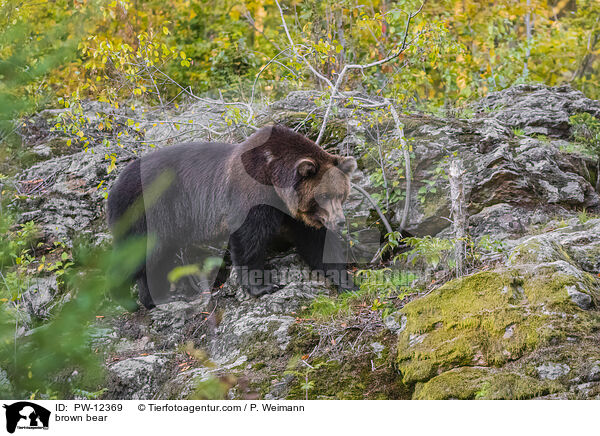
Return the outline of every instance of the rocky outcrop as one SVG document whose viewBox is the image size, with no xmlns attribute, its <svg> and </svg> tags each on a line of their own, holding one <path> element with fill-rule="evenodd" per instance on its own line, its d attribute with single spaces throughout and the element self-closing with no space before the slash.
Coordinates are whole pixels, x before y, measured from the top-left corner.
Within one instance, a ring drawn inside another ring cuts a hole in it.
<svg viewBox="0 0 600 436">
<path fill-rule="evenodd" d="M 283 380 L 289 358 L 287 354 L 292 342 L 292 329 L 303 307 L 319 295 L 326 295 L 330 292 L 324 283 L 311 281 L 293 281 L 293 277 L 278 292 L 253 299 L 236 287 L 234 277 L 216 295 L 189 302 L 174 302 L 158 306 L 145 316 L 133 315 L 115 328 L 113 337 L 103 346 L 118 357 L 118 361 L 108 366 L 110 386 L 108 398 L 180 398 L 193 395 L 198 384 L 205 383 L 225 374 L 244 379 L 244 389 L 237 392 L 236 398 L 257 397 L 283 398 L 287 391 L 282 385 L 270 385 L 270 374 L 280 372 Z M 282 268 L 301 263 L 296 257 L 275 259 L 275 264 Z"/>
<path fill-rule="evenodd" d="M 401 116 L 412 151 L 413 190 L 407 230 L 416 235 L 448 234 L 448 185 L 444 174 L 448 159 L 459 156 L 466 165 L 465 191 L 469 205 L 470 235 L 504 241 L 506 257 L 482 271 L 447 283 L 426 295 L 406 294 L 384 309 L 344 297 L 326 298 L 331 291 L 324 282 L 302 279 L 302 262 L 292 255 L 271 259 L 273 266 L 291 270 L 280 291 L 252 300 L 239 290 L 233 276 L 220 288 L 147 311 L 97 319 L 90 344 L 104 357 L 108 375 L 104 398 L 358 398 L 587 398 L 600 396 L 600 362 L 597 333 L 599 327 L 600 220 L 574 216 L 585 208 L 590 216 L 600 209 L 600 198 L 592 187 L 593 161 L 585 156 L 564 151 L 570 139 L 569 116 L 580 111 L 600 115 L 600 104 L 570 89 L 528 85 L 493 93 L 473 106 L 475 117 L 445 119 L 419 114 Z M 24 211 L 20 220 L 38 223 L 48 241 L 59 240 L 69 245 L 85 234 L 95 245 L 109 240 L 104 217 L 104 194 L 122 167 L 148 148 L 109 150 L 116 155 L 116 170 L 108 174 L 104 152 L 91 153 L 57 145 L 58 138 L 42 134 L 56 113 L 47 113 L 36 129 L 30 125 L 31 149 L 37 162 L 14 179 Z M 403 208 L 404 181 L 402 159 L 390 119 L 373 120 L 369 109 L 341 108 L 332 118 L 323 145 L 342 153 L 355 154 L 361 164 L 352 181 L 375 196 L 397 230 Z M 316 104 L 317 92 L 297 92 L 259 112 L 259 124 L 280 120 L 316 138 L 321 107 Z M 345 205 L 351 223 L 357 256 L 367 260 L 379 247 L 383 227 L 368 200 L 354 190 Z M 70 296 L 61 294 L 58 283 L 47 275 L 34 283 L 21 299 L 28 317 L 45 319 Z M 211 129 L 191 128 L 188 138 L 205 141 L 214 137 L 223 110 L 202 103 L 167 119 L 190 119 Z M 172 125 L 148 122 L 145 139 L 161 147 L 171 142 Z M 325 314 L 331 305 L 353 316 L 316 318 L 310 311 L 319 306 Z M 386 171 L 388 191 L 379 175 L 382 161 Z M 0 392 L 8 386 L 0 368 Z M 24 321 L 18 335 L 26 335 L 29 323 Z M 230 138 L 243 137 L 240 130 Z"/>
<path fill-rule="evenodd" d="M 404 383 L 414 386 L 413 399 L 515 399 L 554 396 L 583 399 L 600 396 L 600 380 L 597 367 L 599 359 L 597 330 L 600 326 L 600 292 L 599 267 L 589 263 L 588 258 L 597 259 L 597 243 L 600 239 L 600 219 L 582 223 L 574 219 L 560 229 L 548 228 L 545 233 L 516 240 L 503 266 L 449 282 L 425 297 L 407 304 L 398 315 L 406 317 L 407 327 L 399 336 L 398 365 Z"/>
<path fill-rule="evenodd" d="M 455 155 L 463 159 L 467 169 L 465 189 L 471 215 L 477 215 L 487 208 L 503 203 L 521 211 L 520 220 L 503 231 L 517 236 L 543 215 L 556 214 L 584 208 L 590 211 L 600 210 L 600 198 L 590 183 L 595 165 L 592 159 L 561 151 L 570 135 L 568 116 L 581 111 L 597 114 L 600 104 L 569 88 L 550 88 L 543 86 L 522 85 L 493 94 L 475 105 L 476 119 L 442 119 L 429 116 L 407 115 L 402 118 L 414 151 L 412 166 L 413 188 L 407 230 L 416 235 L 435 234 L 449 226 L 448 185 L 443 171 L 449 157 Z M 32 220 L 41 226 L 49 238 L 72 240 L 73 236 L 88 233 L 97 239 L 105 239 L 103 217 L 103 197 L 119 169 L 136 156 L 152 149 L 142 146 L 133 150 L 111 147 L 110 152 L 116 155 L 116 170 L 107 175 L 107 163 L 101 149 L 92 154 L 80 151 L 70 155 L 53 157 L 37 164 L 20 174 L 16 183 L 25 199 L 23 221 Z M 403 181 L 394 179 L 397 169 L 402 167 L 402 153 L 395 146 L 393 125 L 388 121 L 375 127 L 366 127 L 370 110 L 340 109 L 327 131 L 325 146 L 338 148 L 340 153 L 354 153 L 360 160 L 363 171 L 355 175 L 354 182 L 384 200 L 390 198 L 388 215 L 394 225 L 398 225 L 403 209 Z M 308 114 L 319 113 L 316 92 L 295 92 L 258 115 L 260 123 L 281 122 L 296 126 L 309 136 L 316 136 L 319 127 Z M 353 192 L 346 209 L 350 218 L 358 220 L 358 228 L 385 231 L 369 203 L 358 192 Z M 219 126 L 219 115 L 224 111 L 201 104 L 172 118 Z M 156 141 L 156 147 L 165 146 L 173 128 L 168 119 L 164 124 L 148 121 L 147 142 Z M 518 135 L 513 130 L 542 125 L 540 121 L 530 115 L 532 109 L 549 124 L 547 137 Z M 379 170 L 379 146 L 383 157 L 390 184 L 387 195 L 382 183 L 374 181 L 373 174 Z M 214 136 L 210 131 L 193 127 L 186 139 L 207 140 Z"/>
<path fill-rule="evenodd" d="M 479 116 L 495 120 L 505 125 L 522 129 L 526 135 L 540 134 L 557 138 L 569 139 L 571 136 L 570 132 L 569 117 L 577 113 L 586 112 L 600 118 L 600 102 L 587 99 L 584 94 L 568 86 L 564 86 L 552 88 L 542 85 L 523 84 L 515 86 L 499 92 L 493 92 L 472 106 Z"/>
</svg>

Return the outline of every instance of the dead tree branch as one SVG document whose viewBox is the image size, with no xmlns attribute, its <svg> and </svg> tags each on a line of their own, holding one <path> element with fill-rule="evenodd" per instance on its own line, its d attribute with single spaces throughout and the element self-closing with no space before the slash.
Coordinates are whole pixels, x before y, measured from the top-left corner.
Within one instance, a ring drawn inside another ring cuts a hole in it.
<svg viewBox="0 0 600 436">
<path fill-rule="evenodd" d="M 331 93 L 328 105 L 325 113 L 323 119 L 319 134 L 315 142 L 319 144 L 324 134 L 333 103 L 348 72 L 352 70 L 364 70 L 387 63 L 399 57 L 407 48 L 407 39 L 410 28 L 410 24 L 413 18 L 421 12 L 427 0 L 424 0 L 420 7 L 416 12 L 409 14 L 407 21 L 402 44 L 399 49 L 399 50 L 383 59 L 366 64 L 348 64 L 344 66 L 339 75 L 334 86 L 330 86 Z"/>
<path fill-rule="evenodd" d="M 352 187 L 362 194 L 371 204 L 374 208 L 382 221 L 388 233 L 392 233 L 393 230 L 385 216 L 379 207 L 376 202 L 367 191 L 366 191 L 361 187 L 353 183 Z"/>
<path fill-rule="evenodd" d="M 464 176 L 465 172 L 462 161 L 463 160 L 457 159 L 451 162 L 448 173 L 450 187 L 451 205 L 451 213 L 453 221 L 453 226 L 455 242 L 455 262 L 456 276 L 461 277 L 464 272 L 464 262 L 466 247 L 466 229 L 467 221 L 464 190 Z"/>
<path fill-rule="evenodd" d="M 327 84 L 331 89 L 334 86 L 330 80 L 314 68 L 310 62 L 298 51 L 297 46 L 292 39 L 280 4 L 278 0 L 274 0 L 279 10 L 282 22 L 286 35 L 295 55 L 302 60 L 309 70 L 319 79 Z"/>
</svg>

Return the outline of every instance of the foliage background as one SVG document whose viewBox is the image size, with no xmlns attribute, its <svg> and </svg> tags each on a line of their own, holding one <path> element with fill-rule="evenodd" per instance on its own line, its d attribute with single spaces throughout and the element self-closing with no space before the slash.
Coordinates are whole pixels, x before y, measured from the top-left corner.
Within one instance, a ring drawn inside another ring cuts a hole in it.
<svg viewBox="0 0 600 436">
<path fill-rule="evenodd" d="M 250 86 L 260 72 L 260 85 L 268 95 L 289 91 L 290 87 L 322 86 L 291 55 L 274 0 L 236 1 L 149 0 L 32 1 L 8 0 L 2 3 L 0 53 L 3 60 L 1 73 L 3 92 L 14 100 L 35 103 L 36 107 L 59 104 L 59 98 L 81 97 L 115 102 L 143 97 L 165 104 L 183 88 L 190 87 L 197 93 L 232 93 L 247 100 Z M 344 86 L 356 87 L 426 107 L 456 104 L 520 82 L 534 81 L 552 85 L 568 82 L 594 99 L 599 97 L 600 6 L 596 0 L 497 0 L 484 3 L 466 0 L 430 0 L 413 22 L 409 37 L 413 44 L 405 54 L 395 61 L 364 73 L 366 77 L 351 76 Z M 283 4 L 286 20 L 293 38 L 310 60 L 330 77 L 334 77 L 344 63 L 361 63 L 383 58 L 402 43 L 407 12 L 417 10 L 419 1 L 345 0 L 338 2 L 310 0 Z M 12 110 L 22 112 L 25 108 L 19 105 Z M 527 20 L 531 31 L 527 36 Z"/>
</svg>

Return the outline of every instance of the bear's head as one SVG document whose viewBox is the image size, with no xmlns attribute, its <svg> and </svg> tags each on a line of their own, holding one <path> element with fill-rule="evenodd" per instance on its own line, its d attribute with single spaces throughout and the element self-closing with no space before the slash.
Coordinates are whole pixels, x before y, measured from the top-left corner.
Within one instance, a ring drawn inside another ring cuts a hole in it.
<svg viewBox="0 0 600 436">
<path fill-rule="evenodd" d="M 316 228 L 325 227 L 329 229 L 339 231 L 345 222 L 342 206 L 350 191 L 350 176 L 357 166 L 355 158 L 337 156 L 327 152 L 305 136 L 283 126 L 274 126 L 261 129 L 247 140 L 241 157 L 245 172 L 254 180 L 263 185 L 273 186 L 277 195 L 292 216 L 310 226 Z"/>
<path fill-rule="evenodd" d="M 298 181 L 287 203 L 288 208 L 295 217 L 309 226 L 317 228 L 325 227 L 331 230 L 338 231 L 342 229 L 345 224 L 345 218 L 342 206 L 350 191 L 350 177 L 357 165 L 354 157 L 339 157 L 327 153 L 327 157 L 321 157 L 320 161 L 310 158 L 300 158 L 295 165 Z"/>
</svg>

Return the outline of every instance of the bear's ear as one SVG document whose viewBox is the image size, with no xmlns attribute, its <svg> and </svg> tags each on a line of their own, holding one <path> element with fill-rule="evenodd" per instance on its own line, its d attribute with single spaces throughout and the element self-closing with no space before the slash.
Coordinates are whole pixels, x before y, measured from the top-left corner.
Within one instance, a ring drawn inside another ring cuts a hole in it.
<svg viewBox="0 0 600 436">
<path fill-rule="evenodd" d="M 357 163 L 354 157 L 345 157 L 340 159 L 338 166 L 339 169 L 345 173 L 349 175 L 354 171 L 355 171 L 357 167 Z"/>
<path fill-rule="evenodd" d="M 316 174 L 317 170 L 316 165 L 314 161 L 308 158 L 302 158 L 296 162 L 295 168 L 297 173 L 300 177 L 307 177 Z"/>
</svg>

